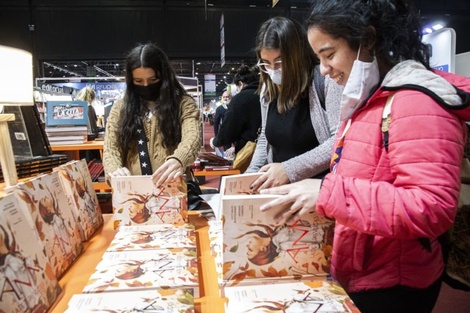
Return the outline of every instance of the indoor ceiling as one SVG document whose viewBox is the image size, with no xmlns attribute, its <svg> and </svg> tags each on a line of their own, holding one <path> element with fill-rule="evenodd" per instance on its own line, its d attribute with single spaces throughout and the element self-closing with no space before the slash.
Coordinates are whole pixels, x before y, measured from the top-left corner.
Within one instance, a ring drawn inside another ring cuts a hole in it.
<svg viewBox="0 0 470 313">
<path fill-rule="evenodd" d="M 96 78 L 105 77 L 124 77 L 124 59 L 119 59 L 88 60 L 50 60 L 39 62 L 44 77 L 49 78 L 86 77 Z M 225 61 L 225 65 L 221 66 L 221 59 L 200 59 L 186 58 L 171 59 L 171 55 L 169 55 L 171 63 L 178 76 L 197 77 L 201 86 L 204 82 L 204 74 L 216 74 L 217 95 L 221 94 L 228 84 L 232 82 L 235 71 L 242 64 L 253 65 L 257 60 L 251 59 L 243 59 L 237 58 Z M 469 21 L 470 8 L 467 0 L 449 0 L 444 2 L 433 0 L 414 0 L 415 4 L 419 9 L 424 22 L 433 21 L 435 17 L 450 18 L 464 25 Z M 154 1 L 163 6 L 169 6 L 173 8 L 184 7 L 214 8 L 233 9 L 242 14 L 251 8 L 271 8 L 273 0 L 172 0 L 170 1 Z M 281 0 L 276 4 L 276 8 L 293 8 L 303 10 L 308 10 L 311 0 Z M 136 1 L 140 3 L 145 1 Z"/>
<path fill-rule="evenodd" d="M 96 79 L 114 77 L 125 77 L 124 60 L 99 60 L 87 61 L 55 60 L 42 62 L 42 71 L 45 78 L 71 78 L 75 77 Z M 203 85 L 205 74 L 216 74 L 217 94 L 221 94 L 228 84 L 232 83 L 234 74 L 239 66 L 243 64 L 253 65 L 254 60 L 226 60 L 223 67 L 220 60 L 202 60 L 180 59 L 169 60 L 175 71 L 176 75 L 188 77 L 197 77 L 200 85 Z"/>
</svg>

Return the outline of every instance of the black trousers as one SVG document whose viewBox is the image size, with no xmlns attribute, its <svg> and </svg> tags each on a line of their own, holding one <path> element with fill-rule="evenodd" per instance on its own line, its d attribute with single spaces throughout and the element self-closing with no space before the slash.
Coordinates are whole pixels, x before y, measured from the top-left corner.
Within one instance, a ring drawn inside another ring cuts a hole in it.
<svg viewBox="0 0 470 313">
<path fill-rule="evenodd" d="M 350 297 L 362 313 L 431 313 L 438 298 L 441 286 L 441 278 L 426 289 L 418 289 L 402 286 L 395 286 L 390 288 L 382 289 L 368 290 L 359 292 L 349 293 Z"/>
</svg>

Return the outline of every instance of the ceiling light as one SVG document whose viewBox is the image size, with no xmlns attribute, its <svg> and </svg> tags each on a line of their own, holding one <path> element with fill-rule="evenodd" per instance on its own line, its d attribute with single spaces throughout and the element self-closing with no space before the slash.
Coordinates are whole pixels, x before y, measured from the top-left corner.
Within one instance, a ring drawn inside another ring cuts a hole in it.
<svg viewBox="0 0 470 313">
<path fill-rule="evenodd" d="M 437 23 L 433 25 L 432 28 L 432 29 L 436 31 L 441 29 L 445 26 L 441 25 L 443 24 Z"/>
</svg>

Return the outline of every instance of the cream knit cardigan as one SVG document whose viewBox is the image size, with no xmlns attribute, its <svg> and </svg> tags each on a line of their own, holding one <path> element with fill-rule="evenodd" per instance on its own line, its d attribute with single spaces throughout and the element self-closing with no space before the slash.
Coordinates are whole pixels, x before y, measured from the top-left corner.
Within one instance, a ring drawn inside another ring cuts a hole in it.
<svg viewBox="0 0 470 313">
<path fill-rule="evenodd" d="M 152 116 L 150 123 L 149 152 L 152 169 L 154 171 L 166 161 L 170 158 L 176 159 L 182 164 L 183 168 L 189 167 L 195 160 L 201 148 L 201 126 L 200 111 L 197 107 L 193 98 L 186 95 L 180 103 L 181 109 L 181 141 L 174 150 L 166 149 L 163 146 L 163 139 L 161 134 L 158 130 L 158 124 L 156 116 Z M 131 156 L 131 162 L 123 164 L 121 160 L 121 154 L 118 148 L 117 139 L 120 135 L 122 131 L 119 126 L 119 121 L 121 109 L 123 102 L 119 100 L 112 108 L 107 121 L 104 144 L 103 157 L 103 162 L 106 178 L 109 178 L 108 173 L 112 172 L 121 167 L 127 167 L 132 175 L 141 175 L 141 170 L 139 158 L 137 154 Z"/>
</svg>

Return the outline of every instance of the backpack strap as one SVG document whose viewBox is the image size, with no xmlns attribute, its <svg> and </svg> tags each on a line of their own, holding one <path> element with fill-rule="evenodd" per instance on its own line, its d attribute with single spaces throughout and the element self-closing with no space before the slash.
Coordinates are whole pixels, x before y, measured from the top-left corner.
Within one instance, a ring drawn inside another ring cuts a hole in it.
<svg viewBox="0 0 470 313">
<path fill-rule="evenodd" d="M 318 64 L 314 68 L 314 84 L 316 91 L 317 94 L 320 101 L 321 107 L 325 110 L 326 105 L 325 104 L 325 77 L 321 74 L 320 69 Z"/>
</svg>

